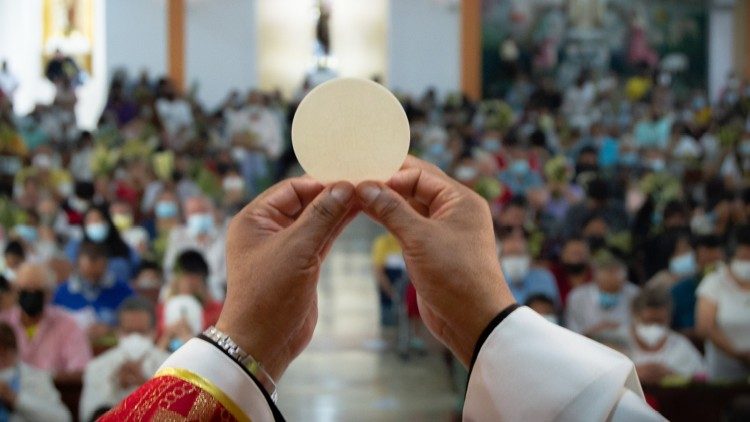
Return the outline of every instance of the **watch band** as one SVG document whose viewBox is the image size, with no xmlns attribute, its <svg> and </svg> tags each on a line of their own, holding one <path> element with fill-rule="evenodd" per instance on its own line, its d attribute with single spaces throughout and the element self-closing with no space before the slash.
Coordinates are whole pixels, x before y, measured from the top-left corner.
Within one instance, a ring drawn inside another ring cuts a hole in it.
<svg viewBox="0 0 750 422">
<path fill-rule="evenodd" d="M 215 326 L 210 326 L 202 334 L 213 342 L 252 374 L 266 390 L 275 404 L 278 398 L 278 394 L 275 382 L 263 367 L 261 363 L 256 360 L 235 343 L 228 335 L 219 330 Z"/>
</svg>

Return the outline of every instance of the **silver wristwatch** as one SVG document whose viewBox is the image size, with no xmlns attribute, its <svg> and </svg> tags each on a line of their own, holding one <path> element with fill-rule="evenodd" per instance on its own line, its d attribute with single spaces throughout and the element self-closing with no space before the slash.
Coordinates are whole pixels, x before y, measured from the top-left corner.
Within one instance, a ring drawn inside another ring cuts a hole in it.
<svg viewBox="0 0 750 422">
<path fill-rule="evenodd" d="M 212 341 L 218 346 L 249 371 L 265 389 L 275 404 L 278 398 L 278 394 L 275 382 L 259 362 L 241 348 L 226 334 L 219 330 L 215 326 L 210 326 L 202 334 Z"/>
</svg>

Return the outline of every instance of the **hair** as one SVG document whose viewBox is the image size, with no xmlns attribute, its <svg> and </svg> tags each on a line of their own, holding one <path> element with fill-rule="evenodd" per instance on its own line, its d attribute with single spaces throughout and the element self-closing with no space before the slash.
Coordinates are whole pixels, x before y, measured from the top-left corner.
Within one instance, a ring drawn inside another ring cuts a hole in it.
<svg viewBox="0 0 750 422">
<path fill-rule="evenodd" d="M 677 249 L 680 240 L 686 240 L 692 248 L 693 243 L 689 232 L 684 230 L 673 230 L 664 233 L 664 239 L 663 243 L 660 248 L 663 252 L 666 259 L 668 259 L 674 255 Z"/>
<path fill-rule="evenodd" d="M 684 203 L 679 201 L 674 200 L 669 202 L 665 205 L 663 213 L 663 219 L 666 220 L 674 216 L 682 216 L 684 217 L 688 215 L 688 211 Z"/>
<path fill-rule="evenodd" d="M 132 296 L 123 301 L 118 308 L 118 323 L 122 314 L 126 312 L 146 312 L 149 316 L 151 326 L 154 327 L 156 323 L 156 316 L 154 307 L 152 303 L 146 299 L 138 296 Z"/>
<path fill-rule="evenodd" d="M 22 245 L 19 241 L 14 240 L 9 242 L 5 248 L 4 253 L 6 255 L 13 255 L 18 256 L 22 259 L 25 259 L 25 252 Z"/>
<path fill-rule="evenodd" d="M 695 248 L 721 248 L 723 245 L 722 239 L 716 235 L 711 234 L 705 235 L 697 236 L 694 241 Z"/>
<path fill-rule="evenodd" d="M 6 323 L 0 321 L 0 347 L 1 347 L 7 350 L 16 351 L 18 350 L 17 345 L 17 339 L 15 333 L 11 327 Z"/>
<path fill-rule="evenodd" d="M 741 246 L 745 246 L 750 247 L 750 225 L 741 225 L 736 228 L 733 233 L 735 242 L 737 247 Z"/>
<path fill-rule="evenodd" d="M 10 283 L 4 276 L 0 275 L 0 294 L 8 292 L 11 290 L 11 285 Z"/>
<path fill-rule="evenodd" d="M 106 245 L 108 257 L 120 257 L 129 258 L 131 253 L 128 245 L 124 242 L 114 224 L 110 214 L 106 206 L 94 206 L 87 210 L 81 223 L 84 235 L 84 241 L 92 241 L 86 233 L 85 226 L 86 217 L 92 212 L 97 211 L 108 225 L 110 229 L 107 237 L 102 244 Z"/>
<path fill-rule="evenodd" d="M 198 275 L 205 279 L 209 276 L 210 272 L 209 266 L 201 253 L 195 250 L 188 250 L 181 253 L 176 259 L 175 272 L 194 275 Z"/>
<path fill-rule="evenodd" d="M 670 291 L 667 289 L 659 287 L 646 287 L 634 298 L 631 304 L 631 309 L 634 315 L 643 310 L 650 308 L 667 308 L 671 313 L 672 305 L 672 299 Z"/>
<path fill-rule="evenodd" d="M 162 273 L 162 269 L 161 267 L 157 262 L 148 260 L 143 260 L 145 261 L 142 261 L 138 269 L 138 273 L 149 270 L 158 272 L 160 274 Z"/>
<path fill-rule="evenodd" d="M 95 243 L 91 241 L 83 241 L 80 247 L 79 252 L 79 257 L 85 256 L 93 260 L 103 259 L 107 259 L 107 249 L 105 245 Z"/>
<path fill-rule="evenodd" d="M 549 305 L 553 307 L 554 309 L 555 305 L 555 304 L 553 300 L 548 296 L 544 294 L 539 293 L 529 296 L 525 302 L 525 306 L 531 306 L 533 303 L 537 302 L 541 302 Z"/>
</svg>

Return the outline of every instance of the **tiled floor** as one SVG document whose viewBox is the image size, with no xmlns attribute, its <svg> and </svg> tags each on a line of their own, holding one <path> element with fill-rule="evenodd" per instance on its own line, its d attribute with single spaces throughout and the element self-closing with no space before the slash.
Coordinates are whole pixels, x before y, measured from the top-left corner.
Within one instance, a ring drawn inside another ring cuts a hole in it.
<svg viewBox="0 0 750 422">
<path fill-rule="evenodd" d="M 453 391 L 445 363 L 438 347 L 430 347 L 426 356 L 412 356 L 405 362 L 393 350 L 392 333 L 382 333 L 379 327 L 377 298 L 370 266 L 369 252 L 372 239 L 383 230 L 364 217 L 358 217 L 336 243 L 322 271 L 319 289 L 319 322 L 311 345 L 289 368 L 279 385 L 280 407 L 287 420 L 295 421 L 449 421 L 456 404 L 456 395 Z"/>
</svg>

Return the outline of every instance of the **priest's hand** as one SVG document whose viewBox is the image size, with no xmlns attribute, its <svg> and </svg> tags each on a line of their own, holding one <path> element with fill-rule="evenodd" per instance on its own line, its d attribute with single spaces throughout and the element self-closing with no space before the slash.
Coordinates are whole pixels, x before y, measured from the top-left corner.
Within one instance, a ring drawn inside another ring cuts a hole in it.
<svg viewBox="0 0 750 422">
<path fill-rule="evenodd" d="M 365 182 L 357 185 L 357 195 L 365 212 L 381 223 L 394 234 L 401 244 L 410 278 L 417 290 L 420 313 L 426 325 L 435 336 L 444 343 L 463 364 L 468 366 L 475 346 L 483 330 L 503 309 L 515 302 L 506 284 L 498 261 L 490 211 L 485 200 L 475 193 L 449 177 L 436 167 L 410 156 L 404 166 L 388 183 Z"/>
<path fill-rule="evenodd" d="M 309 344 L 318 316 L 316 287 L 321 264 L 337 236 L 358 211 L 355 206 L 354 188 L 351 184 L 342 182 L 326 187 L 308 178 L 297 178 L 284 181 L 269 189 L 238 213 L 230 223 L 227 236 L 227 297 L 216 328 L 226 333 L 242 348 L 262 364 L 273 379 L 278 380 L 292 360 Z"/>
</svg>

